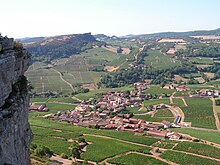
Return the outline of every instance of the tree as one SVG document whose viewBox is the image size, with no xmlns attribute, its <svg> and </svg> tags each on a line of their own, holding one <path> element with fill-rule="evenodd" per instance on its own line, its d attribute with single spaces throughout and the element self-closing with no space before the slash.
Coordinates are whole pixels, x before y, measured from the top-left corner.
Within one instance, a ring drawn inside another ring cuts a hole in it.
<svg viewBox="0 0 220 165">
<path fill-rule="evenodd" d="M 78 148 L 74 147 L 72 149 L 72 156 L 75 158 L 80 158 L 80 152 Z"/>
<path fill-rule="evenodd" d="M 117 50 L 117 53 L 122 53 L 123 49 L 122 51 L 121 45 Z"/>
<path fill-rule="evenodd" d="M 216 105 L 220 105 L 220 99 L 216 100 L 215 99 Z"/>
<path fill-rule="evenodd" d="M 85 138 L 80 137 L 78 140 L 79 143 L 86 143 L 86 142 Z"/>
</svg>

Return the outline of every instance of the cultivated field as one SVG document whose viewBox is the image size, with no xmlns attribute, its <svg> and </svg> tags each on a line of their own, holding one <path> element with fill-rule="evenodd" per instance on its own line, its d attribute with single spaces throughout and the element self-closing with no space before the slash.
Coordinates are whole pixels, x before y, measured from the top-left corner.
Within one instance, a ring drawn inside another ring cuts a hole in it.
<svg viewBox="0 0 220 165">
<path fill-rule="evenodd" d="M 216 129 L 215 120 L 212 108 L 212 103 L 210 99 L 208 98 L 188 98 L 186 99 L 185 99 L 188 106 L 186 107 L 181 107 L 185 115 L 185 121 L 192 122 L 192 126 L 197 127 L 207 128 Z"/>
<path fill-rule="evenodd" d="M 146 64 L 156 69 L 165 69 L 177 66 L 178 66 L 182 63 L 179 60 L 175 59 L 170 56 L 168 56 L 161 54 L 159 50 L 150 50 L 147 52 L 148 54 L 149 55 L 144 58 L 145 62 L 145 64 Z"/>
</svg>

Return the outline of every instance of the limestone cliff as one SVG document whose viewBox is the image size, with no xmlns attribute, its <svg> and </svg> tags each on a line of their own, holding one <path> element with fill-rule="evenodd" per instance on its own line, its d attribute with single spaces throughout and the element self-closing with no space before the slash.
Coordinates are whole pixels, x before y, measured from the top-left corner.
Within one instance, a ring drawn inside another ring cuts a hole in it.
<svg viewBox="0 0 220 165">
<path fill-rule="evenodd" d="M 10 38 L 0 36 L 0 165 L 30 165 L 30 155 L 29 148 L 32 137 L 32 133 L 28 121 L 29 102 L 28 85 L 24 72 L 27 70 L 30 62 L 30 56 L 27 51 L 23 48 L 21 44 L 17 42 Z"/>
</svg>

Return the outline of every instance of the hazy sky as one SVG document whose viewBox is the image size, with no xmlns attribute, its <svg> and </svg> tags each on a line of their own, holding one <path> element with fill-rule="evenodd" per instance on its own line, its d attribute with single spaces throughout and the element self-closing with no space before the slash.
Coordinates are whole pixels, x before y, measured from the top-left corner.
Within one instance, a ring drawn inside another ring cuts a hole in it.
<svg viewBox="0 0 220 165">
<path fill-rule="evenodd" d="M 183 31 L 203 29 L 214 29 L 220 27 L 220 22 L 219 18 L 220 14 L 220 0 L 0 0 L 0 32 L 4 35 L 17 38 L 19 37 L 42 36 L 50 36 L 64 34 L 69 34 L 91 32 L 94 34 L 103 33 L 109 35 L 118 35 L 118 36 L 130 34 L 143 34 L 166 31 Z"/>
</svg>

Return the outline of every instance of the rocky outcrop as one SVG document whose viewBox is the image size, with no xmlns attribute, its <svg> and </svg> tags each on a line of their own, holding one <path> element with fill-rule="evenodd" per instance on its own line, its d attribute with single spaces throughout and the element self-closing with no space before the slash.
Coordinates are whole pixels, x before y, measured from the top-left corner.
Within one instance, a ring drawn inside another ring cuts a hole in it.
<svg viewBox="0 0 220 165">
<path fill-rule="evenodd" d="M 29 147 L 31 142 L 32 136 L 31 130 L 28 122 L 29 100 L 29 90 L 28 83 L 25 76 L 24 77 L 24 73 L 28 68 L 30 61 L 30 56 L 27 51 L 23 48 L 21 44 L 17 42 L 10 38 L 0 36 L 0 165 L 26 165 L 30 164 L 30 154 Z"/>
</svg>

